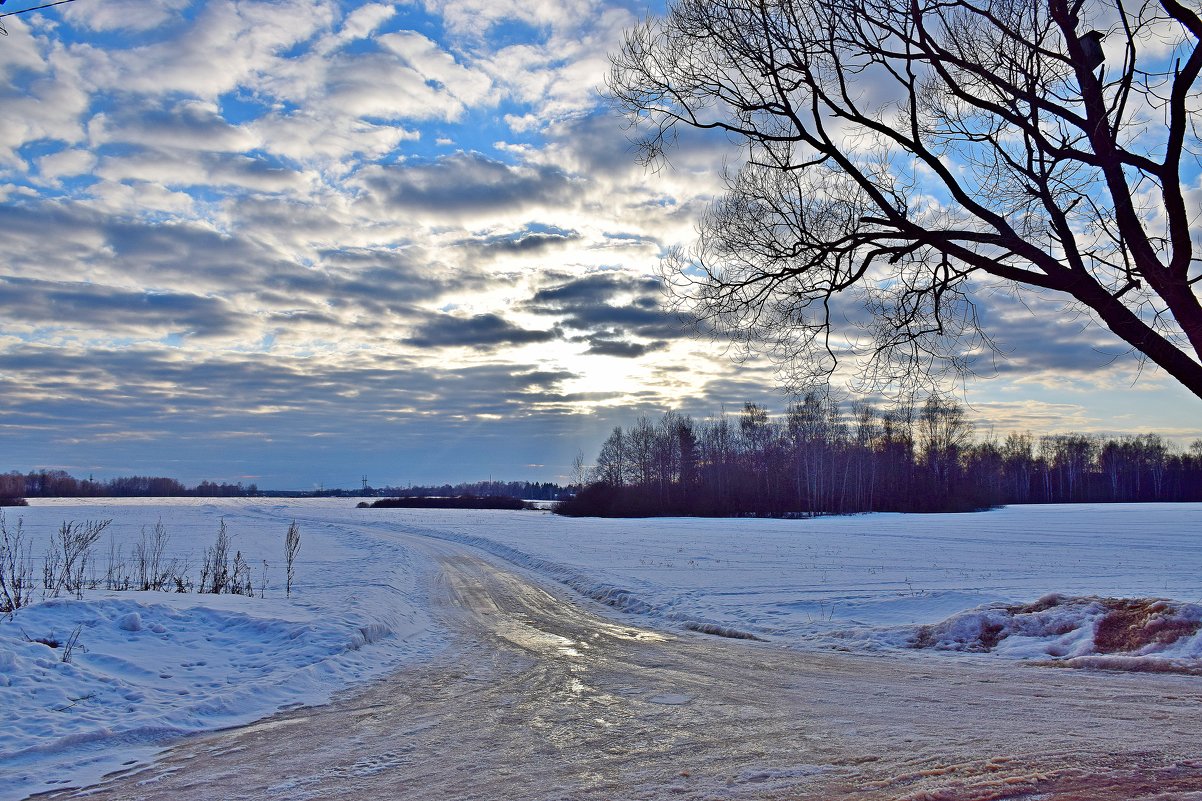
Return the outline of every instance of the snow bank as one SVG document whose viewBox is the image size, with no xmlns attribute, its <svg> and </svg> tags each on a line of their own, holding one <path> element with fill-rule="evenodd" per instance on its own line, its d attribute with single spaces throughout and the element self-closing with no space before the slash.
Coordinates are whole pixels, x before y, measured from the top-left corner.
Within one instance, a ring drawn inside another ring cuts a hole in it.
<svg viewBox="0 0 1202 801">
<path fill-rule="evenodd" d="M 1170 672 L 1202 672 L 1202 606 L 1159 599 L 1131 599 L 1084 597 L 1071 598 L 1053 594 L 1026 605 L 992 605 L 957 614 L 939 623 L 880 635 L 881 639 L 919 649 L 989 652 L 1068 666 Z"/>
<path fill-rule="evenodd" d="M 238 548 L 252 565 L 256 591 L 266 576 L 265 597 L 179 593 L 85 591 L 83 599 L 56 598 L 26 607 L 0 623 L 0 704 L 6 723 L 0 730 L 0 799 L 17 798 L 62 784 L 92 781 L 129 760 L 144 759 L 173 737 L 253 721 L 285 707 L 325 702 L 335 692 L 395 669 L 403 660 L 429 654 L 441 641 L 430 629 L 424 590 L 432 566 L 398 543 L 359 537 L 352 528 L 335 524 L 303 525 L 292 597 L 284 596 L 283 541 L 292 510 L 259 502 L 35 502 L 35 506 L 6 514 L 11 529 L 19 515 L 39 557 L 62 520 L 113 519 L 96 551 L 101 577 L 111 546 L 128 554 L 143 530 L 162 520 L 171 538 L 169 557 L 189 562 L 195 573 L 223 518 Z M 74 637 L 74 648 L 65 662 L 64 653 Z"/>
</svg>

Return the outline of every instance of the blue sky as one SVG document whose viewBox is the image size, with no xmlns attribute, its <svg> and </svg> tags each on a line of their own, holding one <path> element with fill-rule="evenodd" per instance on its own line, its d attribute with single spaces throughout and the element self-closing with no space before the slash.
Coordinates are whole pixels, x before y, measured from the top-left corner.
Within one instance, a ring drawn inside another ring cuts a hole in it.
<svg viewBox="0 0 1202 801">
<path fill-rule="evenodd" d="M 704 417 L 752 400 L 783 409 L 770 362 L 731 362 L 718 344 L 691 338 L 662 307 L 656 273 L 662 253 L 693 240 L 697 217 L 721 188 L 721 167 L 738 154 L 722 139 L 699 137 L 682 142 L 668 168 L 652 173 L 637 164 L 620 120 L 598 94 L 623 30 L 659 7 L 643 3 L 528 0 L 432 0 L 425 2 L 79 0 L 53 9 L 6 19 L 0 55 L 0 469 L 62 468 L 78 474 L 168 474 L 186 480 L 242 480 L 280 488 L 345 485 L 470 480 L 487 477 L 564 480 L 577 449 L 591 457 L 611 426 L 669 407 Z M 1047 302 L 1033 310 L 1001 294 L 983 308 L 1004 355 L 994 375 L 968 381 L 963 397 L 992 430 L 1128 432 L 1155 431 L 1186 441 L 1202 436 L 1202 404 L 1156 370 L 1141 367 L 1112 336 Z"/>
</svg>

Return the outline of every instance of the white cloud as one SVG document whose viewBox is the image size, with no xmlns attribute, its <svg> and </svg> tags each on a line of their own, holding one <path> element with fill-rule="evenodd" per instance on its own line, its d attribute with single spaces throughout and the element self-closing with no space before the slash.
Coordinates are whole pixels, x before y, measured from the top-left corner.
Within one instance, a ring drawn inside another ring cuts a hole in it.
<svg viewBox="0 0 1202 801">
<path fill-rule="evenodd" d="M 553 28 L 574 28 L 597 13 L 597 4 L 588 0 L 426 0 L 426 7 L 441 16 L 448 29 L 455 35 L 469 37 L 481 37 L 487 34 L 492 27 L 504 22 L 519 22 L 538 30 Z"/>
<path fill-rule="evenodd" d="M 39 53 L 39 43 L 29 36 L 28 31 L 15 43 L 10 61 L 9 41 L 17 38 L 17 32 L 3 41 L 5 60 L 0 65 L 0 106 L 5 110 L 0 117 L 0 167 L 27 168 L 17 151 L 24 145 L 37 140 L 59 141 L 74 145 L 84 138 L 82 117 L 88 107 L 90 100 L 76 62 L 61 46 L 53 45 Z"/>
<path fill-rule="evenodd" d="M 351 41 L 366 38 L 386 22 L 397 14 L 394 5 L 381 3 L 369 3 L 358 8 L 347 15 L 338 33 L 338 39 L 342 41 Z"/>
<path fill-rule="evenodd" d="M 187 8 L 191 0 L 106 0 L 102 3 L 92 3 L 70 4 L 61 10 L 63 17 L 74 26 L 94 31 L 147 31 L 179 18 L 180 12 Z"/>
<path fill-rule="evenodd" d="M 141 181 L 120 182 L 102 181 L 90 190 L 93 201 L 90 205 L 98 211 L 108 214 L 125 217 L 164 215 L 183 218 L 190 218 L 196 215 L 195 199 L 185 192 L 172 190 L 160 184 Z"/>
<path fill-rule="evenodd" d="M 274 114 L 251 123 L 249 127 L 263 142 L 264 150 L 303 163 L 322 163 L 333 169 L 356 154 L 364 160 L 371 161 L 385 156 L 404 142 L 417 140 L 422 137 L 418 130 L 392 125 L 381 125 L 335 115 L 324 109 L 316 113 L 301 111 L 285 115 Z"/>
<path fill-rule="evenodd" d="M 41 179 L 56 185 L 62 177 L 83 175 L 88 173 L 95 167 L 97 160 L 94 154 L 88 150 L 78 149 L 66 149 L 40 158 L 36 161 Z"/>
<path fill-rule="evenodd" d="M 192 22 L 172 32 L 171 38 L 132 48 L 112 51 L 90 47 L 77 50 L 86 64 L 90 84 L 104 90 L 158 96 L 181 94 L 210 101 L 241 86 L 254 86 L 266 75 L 285 70 L 287 50 L 330 28 L 336 16 L 334 4 L 325 0 L 280 0 L 276 2 L 212 2 L 205 5 Z"/>
<path fill-rule="evenodd" d="M 155 184 L 162 187 L 238 187 L 261 192 L 303 192 L 311 186 L 314 178 L 293 170 L 269 165 L 262 160 L 240 155 L 210 155 L 168 150 L 146 150 L 133 155 L 102 158 L 95 174 L 113 182 L 137 181 Z"/>
</svg>

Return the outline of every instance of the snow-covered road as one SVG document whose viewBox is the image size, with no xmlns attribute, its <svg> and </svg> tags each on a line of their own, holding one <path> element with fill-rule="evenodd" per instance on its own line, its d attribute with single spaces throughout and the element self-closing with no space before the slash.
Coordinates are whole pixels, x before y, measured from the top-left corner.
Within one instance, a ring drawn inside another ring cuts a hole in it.
<svg viewBox="0 0 1202 801">
<path fill-rule="evenodd" d="M 1108 801 L 1179 797 L 1202 790 L 1202 686 L 1191 676 L 1087 672 L 1029 667 L 1015 661 L 944 657 L 928 652 L 865 654 L 806 652 L 762 642 L 739 641 L 690 632 L 662 633 L 615 621 L 611 610 L 458 544 L 395 533 L 394 538 L 438 563 L 430 614 L 452 634 L 450 646 L 435 657 L 320 707 L 290 711 L 254 725 L 185 742 L 148 768 L 135 769 L 89 792 L 91 799 L 270 799 L 276 801 L 311 799 L 701 799 L 1084 799 Z"/>
</svg>

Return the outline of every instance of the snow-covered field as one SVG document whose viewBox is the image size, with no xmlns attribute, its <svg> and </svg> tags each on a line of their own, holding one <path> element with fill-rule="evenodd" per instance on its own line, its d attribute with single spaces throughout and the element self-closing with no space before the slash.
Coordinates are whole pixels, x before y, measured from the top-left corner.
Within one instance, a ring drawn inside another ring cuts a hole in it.
<svg viewBox="0 0 1202 801">
<path fill-rule="evenodd" d="M 169 556 L 191 561 L 194 575 L 223 518 L 252 570 L 256 591 L 268 561 L 266 597 L 87 591 L 83 600 L 59 598 L 28 606 L 0 625 L 0 798 L 19 798 L 54 781 L 78 783 L 146 755 L 170 736 L 251 721 L 288 705 L 321 702 L 332 694 L 436 651 L 447 639 L 430 621 L 427 594 L 436 564 L 413 547 L 414 535 L 468 545 L 608 604 L 612 612 L 644 625 L 750 636 L 788 647 L 889 651 L 922 647 L 941 658 L 1057 660 L 1079 666 L 1190 670 L 1202 669 L 1202 584 L 1202 504 L 1015 507 L 972 515 L 868 515 L 810 520 L 566 519 L 542 512 L 355 509 L 353 500 L 45 501 L 5 512 L 10 530 L 20 516 L 38 557 L 62 521 L 113 519 L 96 550 L 102 576 L 111 541 L 126 549 L 161 518 L 171 537 Z M 284 598 L 283 539 L 290 520 L 300 523 L 302 541 L 293 596 Z M 78 628 L 80 645 L 66 664 L 61 643 Z M 1170 604 L 1119 602 L 1115 599 L 1169 599 Z"/>
<path fill-rule="evenodd" d="M 633 520 L 565 519 L 548 514 L 362 510 L 376 529 L 413 532 L 469 544 L 564 583 L 589 596 L 662 625 L 750 635 L 795 647 L 874 649 L 926 647 L 936 650 L 991 653 L 1012 658 L 1086 658 L 1092 666 L 1140 667 L 1134 656 L 1162 661 L 1143 667 L 1202 667 L 1202 636 L 1195 636 L 1202 611 L 1202 504 L 1016 506 L 977 514 L 910 515 L 879 514 L 799 520 L 737 519 L 655 519 Z M 1143 625 L 1158 640 L 1136 649 L 1106 656 L 1093 639 L 1097 622 L 1113 611 L 1109 625 Z M 1173 600 L 1167 608 L 1114 604 L 1113 598 Z"/>
</svg>

